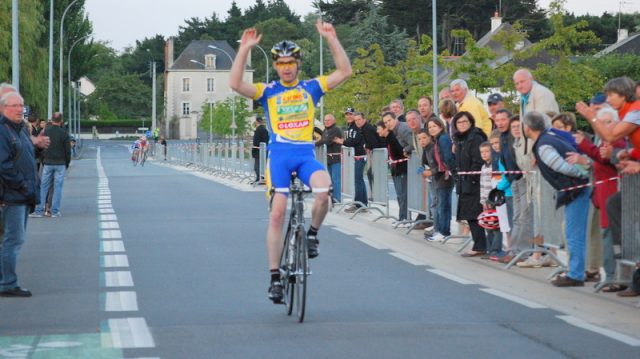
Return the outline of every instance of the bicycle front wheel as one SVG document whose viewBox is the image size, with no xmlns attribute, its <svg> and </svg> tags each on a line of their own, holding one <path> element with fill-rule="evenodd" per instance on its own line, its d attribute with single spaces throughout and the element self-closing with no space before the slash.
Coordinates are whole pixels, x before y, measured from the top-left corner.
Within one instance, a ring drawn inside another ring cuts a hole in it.
<svg viewBox="0 0 640 359">
<path fill-rule="evenodd" d="M 293 258 L 290 254 L 290 246 L 293 245 L 292 230 L 289 224 L 284 239 L 283 249 L 280 260 L 280 268 L 281 282 L 283 286 L 283 298 L 287 314 L 287 315 L 291 315 L 293 311 L 294 299 L 294 285 L 295 279 L 293 265 Z"/>
<path fill-rule="evenodd" d="M 296 243 L 295 265 L 296 269 L 295 282 L 295 294 L 297 313 L 300 324 L 304 321 L 306 305 L 307 284 L 308 264 L 308 260 L 307 239 L 304 227 L 300 226 L 296 231 L 295 243 Z"/>
</svg>

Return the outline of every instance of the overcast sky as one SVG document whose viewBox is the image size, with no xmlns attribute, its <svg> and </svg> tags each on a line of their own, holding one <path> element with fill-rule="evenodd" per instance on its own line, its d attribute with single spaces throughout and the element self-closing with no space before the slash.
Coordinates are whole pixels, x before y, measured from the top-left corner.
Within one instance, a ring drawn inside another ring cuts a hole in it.
<svg viewBox="0 0 640 359">
<path fill-rule="evenodd" d="M 109 41 L 112 47 L 120 51 L 125 47 L 135 44 L 135 41 L 160 34 L 166 37 L 177 35 L 179 26 L 184 24 L 184 20 L 192 17 L 209 18 L 214 11 L 220 18 L 224 19 L 231 4 L 232 0 L 189 0 L 169 1 L 147 0 L 86 0 L 85 7 L 90 19 L 93 23 L 94 31 L 97 40 Z M 612 13 L 618 12 L 619 0 L 567 0 L 567 9 L 578 14 L 600 14 L 606 11 Z M 312 0 L 286 0 L 290 8 L 299 15 L 304 15 L 313 11 Z M 629 12 L 640 11 L 640 0 L 625 0 L 623 6 L 623 12 Z M 254 4 L 256 0 L 235 0 L 239 7 L 244 10 Z M 539 0 L 538 3 L 545 9 L 552 0 Z"/>
</svg>

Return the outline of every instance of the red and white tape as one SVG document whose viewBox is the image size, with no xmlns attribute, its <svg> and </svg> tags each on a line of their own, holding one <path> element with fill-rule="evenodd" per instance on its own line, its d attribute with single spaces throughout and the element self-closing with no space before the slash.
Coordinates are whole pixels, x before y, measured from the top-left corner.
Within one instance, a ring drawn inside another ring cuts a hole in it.
<svg viewBox="0 0 640 359">
<path fill-rule="evenodd" d="M 591 182 L 581 185 L 574 186 L 558 190 L 558 192 L 563 192 L 583 188 L 594 186 L 606 183 L 612 181 L 616 181 L 620 179 L 620 177 L 616 176 L 617 177 L 612 177 L 607 179 L 593 182 Z"/>
<path fill-rule="evenodd" d="M 535 173 L 535 171 L 492 171 L 487 173 L 494 174 L 522 174 Z M 479 175 L 484 173 L 481 171 L 460 171 L 456 173 L 458 174 L 456 175 Z"/>
</svg>

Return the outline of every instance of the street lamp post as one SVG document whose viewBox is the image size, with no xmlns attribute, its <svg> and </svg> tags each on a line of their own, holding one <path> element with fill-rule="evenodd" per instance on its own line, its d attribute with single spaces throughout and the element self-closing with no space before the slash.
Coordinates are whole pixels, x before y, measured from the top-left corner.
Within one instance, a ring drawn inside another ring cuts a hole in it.
<svg viewBox="0 0 640 359">
<path fill-rule="evenodd" d="M 264 49 L 260 46 L 256 44 L 255 46 L 262 52 L 265 58 L 265 71 L 266 83 L 269 83 L 269 61 L 268 56 Z M 237 40 L 237 43 L 240 43 L 241 41 L 242 40 Z"/>
<path fill-rule="evenodd" d="M 71 6 L 79 0 L 73 0 L 65 9 L 61 18 L 60 23 L 60 29 L 59 52 L 59 102 L 58 111 L 63 114 L 63 78 L 63 74 L 64 68 L 63 66 L 64 62 L 63 58 L 64 32 L 64 21 L 67 13 Z"/>
<path fill-rule="evenodd" d="M 13 0 L 12 3 L 12 85 L 19 91 L 20 66 L 19 57 L 19 15 L 18 0 Z"/>
<path fill-rule="evenodd" d="M 69 86 L 68 99 L 68 105 L 70 113 L 74 113 L 71 104 L 71 63 L 70 58 L 71 60 L 71 54 L 76 45 L 91 35 L 86 35 L 75 41 L 71 46 L 68 52 L 67 61 L 68 81 L 70 88 Z M 70 134 L 72 131 L 72 126 L 70 122 L 69 124 L 69 128 Z M 79 138 L 77 142 L 78 144 L 79 142 Z M 79 137 L 79 132 L 77 134 Z M 77 127 L 79 128 L 79 124 Z M 69 117 L 72 118 L 74 117 Z"/>
<path fill-rule="evenodd" d="M 213 138 L 212 129 L 212 124 L 213 120 L 212 115 L 212 102 L 213 102 L 211 98 L 208 98 L 209 110 L 209 143 L 211 143 Z M 192 59 L 189 61 L 200 65 L 205 69 L 206 69 L 206 65 L 203 63 L 199 61 Z M 206 80 L 205 86 L 208 91 L 208 80 Z M 211 73 L 212 79 L 213 77 Z"/>
<path fill-rule="evenodd" d="M 432 79 L 433 103 L 437 104 L 438 89 L 437 82 L 438 77 L 437 50 L 437 25 L 436 12 L 437 0 L 432 0 L 432 29 L 433 51 L 433 55 L 432 62 L 433 62 L 432 69 Z M 439 109 L 437 105 L 433 105 L 434 114 L 438 114 Z"/>
<path fill-rule="evenodd" d="M 230 127 L 232 131 L 232 139 L 235 139 L 235 131 L 237 127 L 235 118 L 236 114 L 235 108 L 236 102 L 235 94 L 232 90 L 232 121 Z M 220 48 L 213 45 L 208 45 L 209 48 L 223 52 L 224 54 L 228 56 L 232 64 L 233 64 L 234 61 L 230 54 L 226 51 Z"/>
<path fill-rule="evenodd" d="M 49 50 L 48 83 L 48 104 L 47 109 L 48 119 L 51 119 L 53 114 L 53 48 L 54 10 L 54 0 L 50 0 L 50 14 L 49 19 L 50 23 L 49 30 Z"/>
</svg>

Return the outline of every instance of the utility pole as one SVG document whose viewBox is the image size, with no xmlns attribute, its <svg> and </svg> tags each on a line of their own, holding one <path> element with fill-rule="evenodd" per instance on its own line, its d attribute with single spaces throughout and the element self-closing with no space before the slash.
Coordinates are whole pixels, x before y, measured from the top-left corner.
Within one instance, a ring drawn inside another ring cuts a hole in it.
<svg viewBox="0 0 640 359">
<path fill-rule="evenodd" d="M 432 66 L 433 69 L 432 74 L 432 89 L 433 93 L 432 97 L 433 101 L 432 105 L 434 114 L 438 115 L 438 82 L 437 45 L 437 23 L 436 12 L 437 0 L 432 0 L 432 40 L 433 45 Z"/>
<path fill-rule="evenodd" d="M 155 130 L 157 125 L 156 118 L 156 62 L 152 60 L 152 123 L 151 130 L 153 134 Z"/>
<path fill-rule="evenodd" d="M 48 103 L 47 110 L 48 119 L 52 119 L 53 111 L 53 37 L 54 25 L 54 0 L 50 0 L 50 15 L 49 19 L 50 23 L 49 30 L 49 54 L 48 93 Z"/>
<path fill-rule="evenodd" d="M 19 49 L 19 13 L 18 0 L 12 0 L 12 85 L 20 92 L 19 82 L 20 74 Z"/>
</svg>

